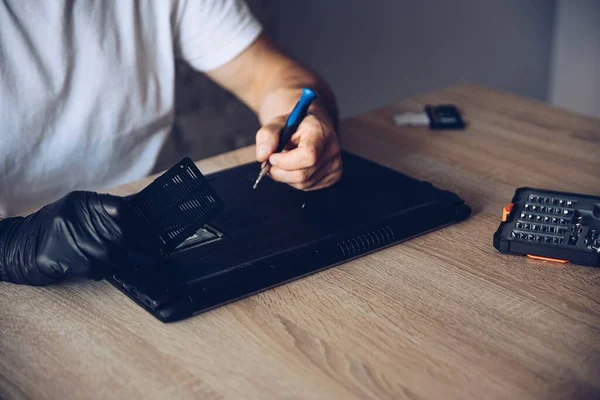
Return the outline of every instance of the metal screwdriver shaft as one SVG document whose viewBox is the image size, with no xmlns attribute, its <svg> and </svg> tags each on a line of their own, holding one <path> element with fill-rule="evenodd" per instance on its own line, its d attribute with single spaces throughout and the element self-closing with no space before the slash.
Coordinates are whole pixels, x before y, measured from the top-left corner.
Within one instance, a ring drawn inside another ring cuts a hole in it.
<svg viewBox="0 0 600 400">
<path fill-rule="evenodd" d="M 263 167 L 262 167 L 258 176 L 253 186 L 253 189 L 256 189 L 258 185 L 262 179 L 268 172 L 270 168 L 270 165 L 267 161 Z"/>
<path fill-rule="evenodd" d="M 275 153 L 281 152 L 285 147 L 306 115 L 309 107 L 317 95 L 312 89 L 304 88 L 301 96 L 298 102 L 288 117 L 284 126 L 279 135 L 279 143 Z M 263 177 L 269 172 L 271 165 L 268 160 L 267 160 L 261 169 L 252 189 L 256 189 Z"/>
</svg>

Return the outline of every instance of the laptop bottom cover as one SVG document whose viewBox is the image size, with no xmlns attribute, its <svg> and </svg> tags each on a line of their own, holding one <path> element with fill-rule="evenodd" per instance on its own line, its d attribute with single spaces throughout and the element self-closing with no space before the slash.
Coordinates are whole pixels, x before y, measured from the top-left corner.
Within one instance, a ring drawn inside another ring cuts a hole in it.
<svg viewBox="0 0 600 400">
<path fill-rule="evenodd" d="M 237 167 L 207 176 L 208 181 L 226 204 L 221 214 L 189 238 L 156 266 L 146 265 L 145 260 L 133 258 L 108 280 L 163 322 L 179 320 L 352 259 L 467 218 L 471 209 L 456 195 L 348 153 L 343 153 L 344 173 L 342 180 L 331 188 L 310 192 L 303 192 L 267 179 L 255 190 L 251 189 L 259 166 L 255 163 Z"/>
</svg>

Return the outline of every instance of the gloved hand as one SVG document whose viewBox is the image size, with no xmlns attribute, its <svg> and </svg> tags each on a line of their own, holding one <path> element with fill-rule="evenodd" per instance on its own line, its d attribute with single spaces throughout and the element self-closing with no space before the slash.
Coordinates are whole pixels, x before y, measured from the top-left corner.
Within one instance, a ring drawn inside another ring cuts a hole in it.
<svg viewBox="0 0 600 400">
<path fill-rule="evenodd" d="M 148 230 L 141 221 L 136 220 L 127 206 L 124 198 L 92 192 L 76 191 L 26 217 L 9 218 L 0 221 L 0 280 L 20 284 L 43 285 L 55 282 L 71 276 L 79 276 L 100 280 L 112 271 L 127 259 L 128 252 L 132 251 L 149 254 L 157 253 L 155 243 L 148 236 Z"/>
</svg>

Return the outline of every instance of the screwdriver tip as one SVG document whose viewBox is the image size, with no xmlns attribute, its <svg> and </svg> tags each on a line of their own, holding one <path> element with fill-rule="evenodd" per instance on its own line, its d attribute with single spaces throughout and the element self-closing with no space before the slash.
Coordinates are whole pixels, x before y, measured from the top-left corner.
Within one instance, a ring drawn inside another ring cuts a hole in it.
<svg viewBox="0 0 600 400">
<path fill-rule="evenodd" d="M 269 169 L 269 165 L 267 163 L 261 170 L 254 184 L 253 189 L 256 189 L 258 185 L 262 179 L 267 173 Z"/>
</svg>

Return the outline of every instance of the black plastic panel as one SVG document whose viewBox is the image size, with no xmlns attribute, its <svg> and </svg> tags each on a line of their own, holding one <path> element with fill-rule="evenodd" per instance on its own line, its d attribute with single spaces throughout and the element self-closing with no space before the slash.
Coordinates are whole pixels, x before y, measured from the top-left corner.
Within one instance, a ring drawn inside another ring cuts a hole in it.
<svg viewBox="0 0 600 400">
<path fill-rule="evenodd" d="M 178 249 L 165 257 L 159 268 L 148 274 L 134 272 L 146 270 L 134 263 L 120 272 L 112 282 L 161 320 L 174 320 L 198 313 L 289 281 L 370 253 L 385 247 L 464 219 L 470 215 L 470 208 L 455 194 L 437 189 L 429 183 L 418 180 L 344 152 L 344 178 L 331 188 L 306 193 L 265 178 L 257 190 L 252 190 L 253 181 L 259 169 L 258 163 L 241 166 L 206 177 L 226 205 L 222 213 L 210 221 L 210 226 L 223 234 L 218 240 Z M 135 288 L 135 293 L 126 287 Z"/>
<path fill-rule="evenodd" d="M 129 202 L 130 206 L 136 214 L 148 222 L 159 240 L 163 254 L 169 253 L 205 224 L 217 216 L 224 208 L 223 202 L 189 157 L 185 158 L 158 178 L 139 193 L 133 196 Z"/>
</svg>

